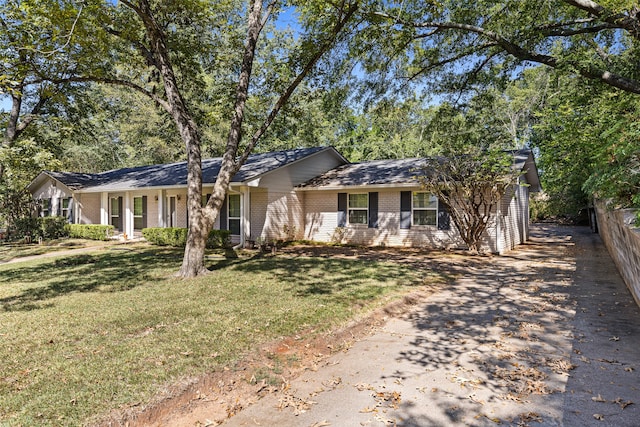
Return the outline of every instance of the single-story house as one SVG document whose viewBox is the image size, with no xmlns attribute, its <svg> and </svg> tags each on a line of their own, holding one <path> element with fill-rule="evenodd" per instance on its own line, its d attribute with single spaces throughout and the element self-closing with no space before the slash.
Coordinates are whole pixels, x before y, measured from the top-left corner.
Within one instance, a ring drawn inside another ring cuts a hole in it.
<svg viewBox="0 0 640 427">
<path fill-rule="evenodd" d="M 334 147 L 314 147 L 251 155 L 232 180 L 226 201 L 214 227 L 230 230 L 235 243 L 242 244 L 248 241 L 279 239 L 288 236 L 323 242 L 333 241 L 366 245 L 452 247 L 464 246 L 446 211 L 436 198 L 422 190 L 415 175 L 422 159 L 382 160 L 351 164 Z M 112 224 L 121 235 L 134 236 L 146 227 L 188 227 L 187 204 L 186 162 L 119 169 L 95 174 L 43 171 L 27 187 L 38 202 L 40 216 L 66 216 L 71 223 L 90 224 Z M 530 150 L 514 151 L 514 167 L 523 172 L 520 185 L 516 183 L 496 209 L 495 217 L 487 231 L 485 249 L 501 254 L 528 239 L 529 213 L 529 191 L 539 191 L 540 185 L 536 166 Z M 211 192 L 221 163 L 221 158 L 203 160 L 203 203 Z"/>
</svg>

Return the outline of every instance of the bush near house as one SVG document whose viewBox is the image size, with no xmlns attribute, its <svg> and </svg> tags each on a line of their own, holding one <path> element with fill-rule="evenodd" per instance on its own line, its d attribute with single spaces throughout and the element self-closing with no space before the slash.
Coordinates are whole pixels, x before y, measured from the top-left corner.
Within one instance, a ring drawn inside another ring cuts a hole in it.
<svg viewBox="0 0 640 427">
<path fill-rule="evenodd" d="M 113 225 L 85 224 L 66 224 L 66 228 L 68 232 L 69 237 L 94 240 L 100 240 L 107 241 L 113 233 L 114 229 Z"/>
<path fill-rule="evenodd" d="M 188 228 L 157 228 L 146 228 L 142 230 L 143 237 L 150 243 L 161 246 L 185 247 L 188 233 Z M 207 240 L 207 248 L 228 248 L 230 245 L 230 230 L 211 230 Z"/>
<path fill-rule="evenodd" d="M 25 218 L 17 219 L 14 224 L 14 229 L 11 234 L 13 238 L 21 239 L 27 237 L 36 240 L 40 238 L 44 240 L 56 239 L 63 237 L 67 237 L 69 233 L 66 227 L 67 223 L 67 219 L 63 217 L 29 217 Z"/>
</svg>

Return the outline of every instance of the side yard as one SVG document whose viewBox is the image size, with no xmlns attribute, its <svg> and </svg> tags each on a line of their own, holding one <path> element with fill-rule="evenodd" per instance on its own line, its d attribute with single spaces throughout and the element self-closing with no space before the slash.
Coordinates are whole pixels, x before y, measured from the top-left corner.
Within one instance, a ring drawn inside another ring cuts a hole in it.
<svg viewBox="0 0 640 427">
<path fill-rule="evenodd" d="M 362 315 L 427 283 L 443 281 L 437 273 L 428 274 L 404 264 L 368 259 L 311 256 L 300 252 L 280 253 L 276 256 L 246 255 L 232 261 L 213 255 L 210 262 L 211 275 L 189 281 L 178 281 L 172 276 L 180 264 L 182 252 L 175 249 L 151 247 L 142 244 L 114 246 L 93 252 L 0 265 L 0 361 L 0 425 L 76 425 L 97 422 L 114 410 L 123 412 L 142 407 L 160 396 L 170 395 L 177 385 L 190 383 L 207 373 L 232 369 L 239 360 L 260 346 L 282 337 L 312 337 Z M 277 365 L 253 372 L 248 381 L 267 384 L 279 373 Z"/>
</svg>

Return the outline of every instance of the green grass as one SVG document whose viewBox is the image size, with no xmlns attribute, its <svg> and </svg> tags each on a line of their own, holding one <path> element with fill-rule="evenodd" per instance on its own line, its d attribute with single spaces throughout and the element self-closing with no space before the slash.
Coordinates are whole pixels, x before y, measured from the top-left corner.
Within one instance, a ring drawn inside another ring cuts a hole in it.
<svg viewBox="0 0 640 427">
<path fill-rule="evenodd" d="M 41 244 L 35 243 L 26 244 L 17 242 L 0 244 L 0 263 L 8 261 L 17 258 L 43 254 L 57 251 L 74 249 L 92 246 L 104 245 L 104 242 L 95 241 L 80 239 L 70 239 L 69 238 L 46 241 Z"/>
<path fill-rule="evenodd" d="M 159 392 L 162 386 L 229 366 L 260 343 L 313 328 L 323 330 L 339 324 L 395 295 L 422 283 L 420 272 L 397 264 L 325 258 L 308 258 L 283 255 L 210 261 L 211 275 L 183 282 L 172 277 L 181 263 L 182 251 L 173 249 L 126 245 L 82 255 L 46 259 L 0 266 L 0 425 L 80 425 L 113 409 L 145 401 Z"/>
</svg>

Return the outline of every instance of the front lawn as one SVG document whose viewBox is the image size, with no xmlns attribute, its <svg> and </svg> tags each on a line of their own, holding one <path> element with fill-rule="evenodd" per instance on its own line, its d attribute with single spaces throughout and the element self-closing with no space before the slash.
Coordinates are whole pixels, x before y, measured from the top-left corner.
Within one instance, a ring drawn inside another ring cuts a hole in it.
<svg viewBox="0 0 640 427">
<path fill-rule="evenodd" d="M 321 330 L 343 323 L 351 317 L 423 283 L 421 272 L 399 264 L 346 259 L 299 257 L 288 255 L 243 257 L 231 261 L 219 259 L 210 262 L 211 275 L 188 281 L 177 281 L 172 275 L 179 267 L 183 251 L 167 248 L 155 248 L 144 245 L 118 245 L 104 251 L 0 266 L 0 425 L 79 425 L 103 415 L 112 409 L 147 401 L 164 387 L 179 380 L 228 367 L 260 343 L 314 328 Z"/>
<path fill-rule="evenodd" d="M 0 263 L 6 262 L 18 258 L 44 254 L 51 252 L 81 248 L 93 246 L 103 246 L 105 242 L 80 239 L 63 238 L 45 241 L 41 244 L 36 243 L 8 242 L 0 244 Z"/>
</svg>

